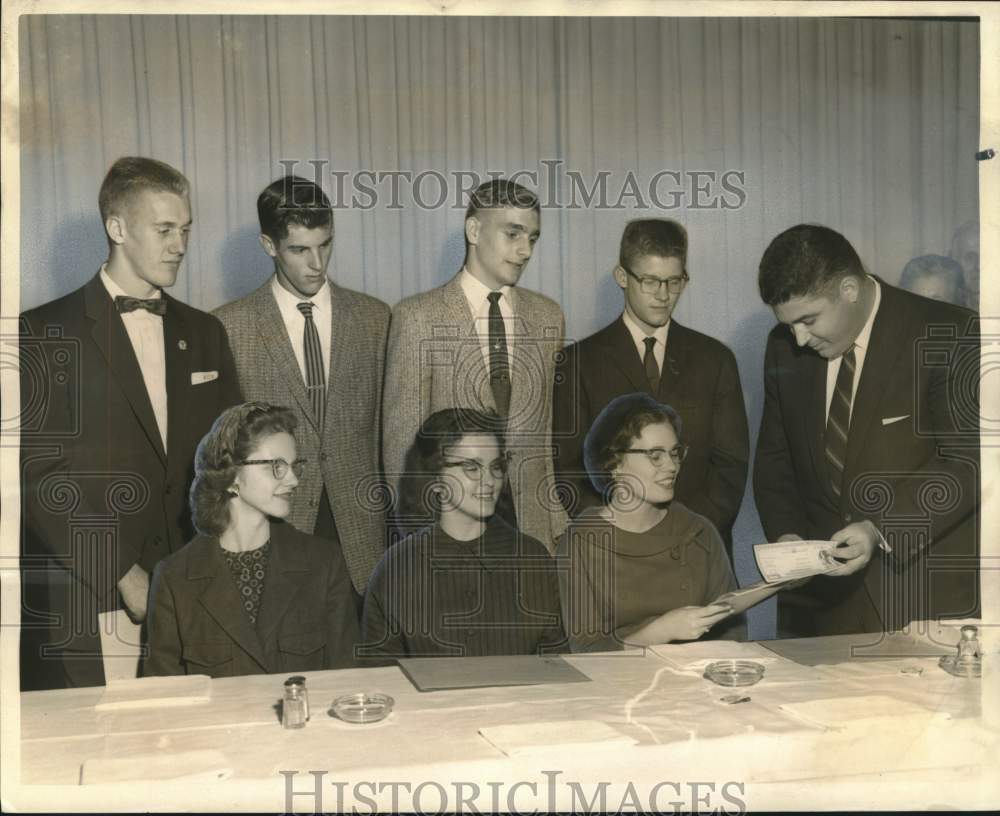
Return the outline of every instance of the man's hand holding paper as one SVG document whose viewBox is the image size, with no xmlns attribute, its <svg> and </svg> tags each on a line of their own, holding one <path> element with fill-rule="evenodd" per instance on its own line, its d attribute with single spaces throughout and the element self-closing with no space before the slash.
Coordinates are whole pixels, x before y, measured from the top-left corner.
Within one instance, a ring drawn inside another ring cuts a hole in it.
<svg viewBox="0 0 1000 816">
<path fill-rule="evenodd" d="M 759 571 L 766 582 L 774 583 L 810 577 L 819 574 L 834 574 L 833 570 L 840 569 L 840 565 L 831 559 L 830 555 L 837 545 L 835 541 L 799 540 L 786 540 L 779 542 L 755 545 L 754 551 Z M 854 554 L 853 549 L 848 557 Z"/>
</svg>

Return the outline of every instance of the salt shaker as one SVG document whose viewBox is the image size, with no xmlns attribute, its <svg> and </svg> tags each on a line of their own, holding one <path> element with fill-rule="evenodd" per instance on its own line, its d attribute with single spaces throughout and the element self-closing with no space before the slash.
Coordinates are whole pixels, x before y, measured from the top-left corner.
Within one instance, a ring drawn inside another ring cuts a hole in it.
<svg viewBox="0 0 1000 816">
<path fill-rule="evenodd" d="M 286 688 L 292 685 L 298 685 L 301 689 L 301 694 L 304 701 L 305 717 L 307 722 L 310 718 L 310 709 L 308 693 L 306 686 L 306 677 L 297 675 L 288 678 L 284 684 Z"/>
<path fill-rule="evenodd" d="M 976 626 L 966 625 L 961 628 L 960 632 L 961 636 L 957 648 L 957 654 L 940 657 L 939 664 L 942 669 L 955 676 L 972 678 L 981 677 L 982 667 L 982 654 L 978 638 L 978 630 Z"/>
<path fill-rule="evenodd" d="M 303 728 L 306 724 L 306 709 L 303 689 L 301 685 L 285 683 L 284 694 L 282 709 L 282 724 L 284 728 L 289 729 Z"/>
</svg>

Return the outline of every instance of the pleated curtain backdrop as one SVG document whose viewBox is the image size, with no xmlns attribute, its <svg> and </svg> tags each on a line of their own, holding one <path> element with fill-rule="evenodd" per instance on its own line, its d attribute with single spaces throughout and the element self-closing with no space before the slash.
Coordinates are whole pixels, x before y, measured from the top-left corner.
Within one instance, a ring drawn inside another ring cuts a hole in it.
<svg viewBox="0 0 1000 816">
<path fill-rule="evenodd" d="M 824 223 L 846 233 L 872 271 L 895 283 L 909 257 L 946 251 L 954 227 L 977 216 L 977 167 L 979 39 L 976 22 L 868 19 L 784 19 L 101 16 L 31 16 L 21 18 L 22 309 L 79 287 L 95 272 L 107 252 L 95 198 L 107 167 L 120 155 L 146 154 L 174 164 L 192 180 L 195 225 L 186 262 L 173 293 L 206 310 L 248 293 L 271 272 L 257 241 L 255 195 L 294 159 L 299 173 L 312 178 L 318 166 L 325 189 L 375 188 L 336 212 L 332 273 L 339 282 L 393 302 L 446 281 L 463 261 L 461 173 L 535 171 L 544 203 L 577 203 L 544 208 L 541 240 L 521 283 L 561 302 L 570 337 L 584 337 L 616 317 L 621 296 L 610 277 L 623 224 L 632 217 L 676 217 L 690 229 L 689 285 L 676 311 L 677 320 L 726 341 L 737 354 L 754 432 L 762 410 L 762 345 L 773 319 L 756 294 L 756 264 L 771 237 L 801 220 Z M 399 179 L 398 193 L 364 173 L 424 172 L 419 189 Z M 760 540 L 748 489 L 736 539 Z M 447 203 L 432 208 L 442 187 L 438 175 L 447 183 Z M 659 205 L 652 201 L 648 185 L 659 174 Z M 744 550 L 739 572 L 753 572 Z M 719 186 L 726 171 L 732 193 Z"/>
</svg>

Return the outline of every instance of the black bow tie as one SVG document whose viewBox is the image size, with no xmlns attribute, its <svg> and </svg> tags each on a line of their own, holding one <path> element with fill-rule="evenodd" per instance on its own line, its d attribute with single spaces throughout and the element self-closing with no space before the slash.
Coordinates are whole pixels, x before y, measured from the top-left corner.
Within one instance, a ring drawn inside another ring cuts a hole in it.
<svg viewBox="0 0 1000 816">
<path fill-rule="evenodd" d="M 119 313 L 128 313 L 140 309 L 146 310 L 153 314 L 162 316 L 166 314 L 167 304 L 164 298 L 158 298 L 144 299 L 127 296 L 116 296 L 115 299 L 116 308 Z"/>
</svg>

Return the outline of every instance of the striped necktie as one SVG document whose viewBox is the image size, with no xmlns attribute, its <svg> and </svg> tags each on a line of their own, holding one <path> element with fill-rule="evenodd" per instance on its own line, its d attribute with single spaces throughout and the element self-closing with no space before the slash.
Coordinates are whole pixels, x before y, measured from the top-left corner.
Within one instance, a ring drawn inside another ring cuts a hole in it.
<svg viewBox="0 0 1000 816">
<path fill-rule="evenodd" d="M 856 363 L 853 344 L 842 358 L 829 411 L 825 434 L 825 454 L 829 477 L 835 494 L 838 498 L 841 496 L 851 412 L 853 386 Z"/>
<path fill-rule="evenodd" d="M 306 386 L 311 402 L 317 428 L 322 429 L 324 421 L 326 395 L 325 378 L 322 355 L 318 332 L 313 317 L 314 304 L 310 302 L 299 302 L 297 307 L 304 317 L 303 345 L 306 374 Z"/>
</svg>

